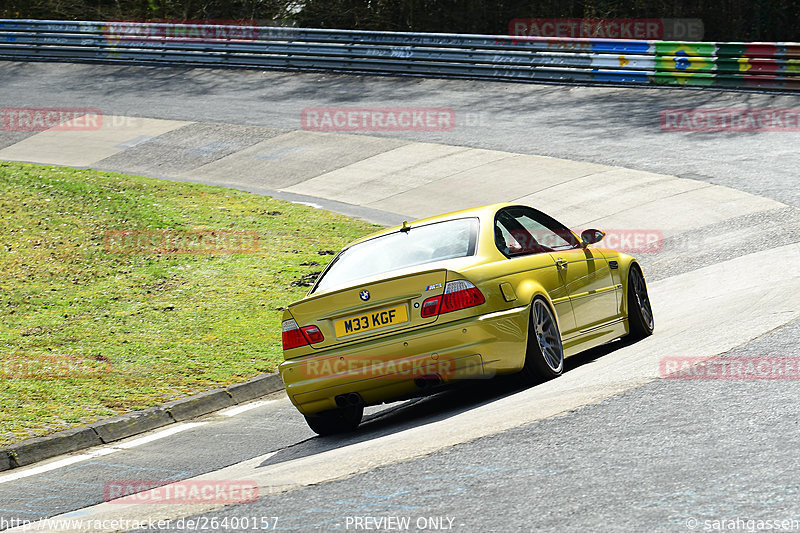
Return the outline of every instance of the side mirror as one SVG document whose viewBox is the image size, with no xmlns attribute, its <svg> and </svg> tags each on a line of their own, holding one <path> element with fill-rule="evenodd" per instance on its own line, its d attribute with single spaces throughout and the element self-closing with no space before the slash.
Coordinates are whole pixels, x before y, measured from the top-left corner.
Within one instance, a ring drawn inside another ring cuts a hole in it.
<svg viewBox="0 0 800 533">
<path fill-rule="evenodd" d="M 599 230 L 595 229 L 586 229 L 581 234 L 581 244 L 584 248 L 590 244 L 594 244 L 598 242 L 604 238 L 605 233 Z"/>
</svg>

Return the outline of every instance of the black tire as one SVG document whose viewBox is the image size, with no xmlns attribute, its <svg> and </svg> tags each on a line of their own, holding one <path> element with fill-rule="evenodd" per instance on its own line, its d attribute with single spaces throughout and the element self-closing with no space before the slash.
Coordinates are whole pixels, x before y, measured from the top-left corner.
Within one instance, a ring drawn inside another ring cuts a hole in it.
<svg viewBox="0 0 800 533">
<path fill-rule="evenodd" d="M 363 406 L 352 406 L 343 408 L 331 410 L 304 416 L 309 427 L 320 436 L 323 436 L 354 431 L 359 425 L 363 415 Z"/>
<path fill-rule="evenodd" d="M 542 297 L 534 299 L 531 305 L 527 348 L 524 366 L 521 372 L 521 376 L 527 383 L 536 383 L 559 376 L 563 372 L 564 364 L 563 348 L 557 323 L 549 305 Z"/>
<path fill-rule="evenodd" d="M 647 290 L 646 282 L 639 266 L 633 263 L 628 276 L 627 299 L 627 303 L 629 327 L 629 337 L 633 340 L 638 340 L 646 337 L 652 335 L 654 328 L 654 321 L 653 314 Z"/>
</svg>

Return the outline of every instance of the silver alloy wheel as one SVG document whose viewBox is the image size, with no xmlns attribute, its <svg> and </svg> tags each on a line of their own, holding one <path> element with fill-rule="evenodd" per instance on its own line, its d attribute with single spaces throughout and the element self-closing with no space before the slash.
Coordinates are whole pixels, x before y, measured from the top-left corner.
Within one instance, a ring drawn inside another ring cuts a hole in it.
<svg viewBox="0 0 800 533">
<path fill-rule="evenodd" d="M 563 366 L 563 350 L 560 335 L 553 316 L 548 307 L 541 299 L 534 300 L 534 326 L 538 344 L 545 361 L 552 371 L 557 373 L 560 372 Z"/>
<path fill-rule="evenodd" d="M 642 318 L 648 327 L 651 329 L 653 328 L 653 315 L 647 291 L 643 277 L 637 270 L 631 271 L 633 290 Z"/>
</svg>

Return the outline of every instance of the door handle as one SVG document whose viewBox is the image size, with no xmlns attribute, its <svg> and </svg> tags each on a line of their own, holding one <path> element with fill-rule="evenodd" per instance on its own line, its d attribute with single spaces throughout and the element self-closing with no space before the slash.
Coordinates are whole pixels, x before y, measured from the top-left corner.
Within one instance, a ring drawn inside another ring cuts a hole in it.
<svg viewBox="0 0 800 533">
<path fill-rule="evenodd" d="M 556 260 L 556 265 L 558 269 L 566 269 L 568 264 L 569 263 L 565 260 L 559 258 L 559 259 Z"/>
</svg>

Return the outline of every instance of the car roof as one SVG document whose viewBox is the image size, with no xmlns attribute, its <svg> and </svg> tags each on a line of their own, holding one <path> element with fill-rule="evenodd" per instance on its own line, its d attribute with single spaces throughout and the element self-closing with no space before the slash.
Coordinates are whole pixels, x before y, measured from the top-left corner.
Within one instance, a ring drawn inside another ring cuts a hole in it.
<svg viewBox="0 0 800 533">
<path fill-rule="evenodd" d="M 411 228 L 422 225 L 456 219 L 474 217 L 484 220 L 488 220 L 493 221 L 495 213 L 502 208 L 522 205 L 514 203 L 497 203 L 450 212 L 407 222 L 407 226 Z M 366 236 L 350 243 L 347 247 L 378 237 L 399 231 L 404 225 L 393 226 Z"/>
</svg>

